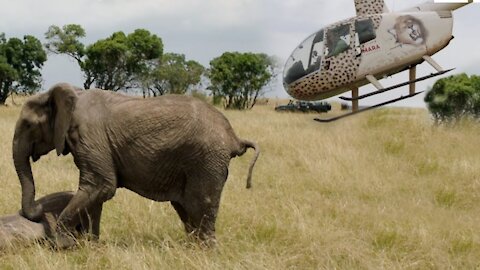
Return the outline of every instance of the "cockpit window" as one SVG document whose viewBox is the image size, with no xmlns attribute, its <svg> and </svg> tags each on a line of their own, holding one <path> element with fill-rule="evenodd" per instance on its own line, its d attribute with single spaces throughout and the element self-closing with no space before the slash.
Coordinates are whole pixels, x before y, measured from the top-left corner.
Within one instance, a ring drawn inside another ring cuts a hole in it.
<svg viewBox="0 0 480 270">
<path fill-rule="evenodd" d="M 373 20 L 370 18 L 366 19 L 364 19 L 356 21 L 355 24 L 356 31 L 358 34 L 360 44 L 362 44 L 372 40 L 376 38 L 376 35 L 374 27 Z"/>
<path fill-rule="evenodd" d="M 321 60 L 321 56 L 323 55 L 324 45 L 324 41 L 323 43 L 324 37 L 324 32 L 325 31 L 321 30 L 320 31 L 316 33 L 312 43 L 310 56 L 310 60 L 308 65 L 311 70 L 311 72 L 315 71 L 319 69 Z"/>
<path fill-rule="evenodd" d="M 320 30 L 310 36 L 303 42 L 298 46 L 289 58 L 285 66 L 284 73 L 284 82 L 289 84 L 309 74 L 320 70 L 324 47 L 324 31 Z"/>
<path fill-rule="evenodd" d="M 349 49 L 350 47 L 350 24 L 343 24 L 328 30 L 326 36 L 327 44 L 326 53 L 326 57 L 330 57 L 335 56 Z"/>
</svg>

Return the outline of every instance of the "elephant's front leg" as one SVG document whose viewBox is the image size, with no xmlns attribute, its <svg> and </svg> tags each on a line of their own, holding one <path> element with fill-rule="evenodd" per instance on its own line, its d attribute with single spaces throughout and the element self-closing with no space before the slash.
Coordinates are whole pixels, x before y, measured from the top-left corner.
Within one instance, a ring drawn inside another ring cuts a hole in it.
<svg viewBox="0 0 480 270">
<path fill-rule="evenodd" d="M 64 249 L 75 245 L 76 242 L 73 234 L 74 228 L 80 221 L 79 219 L 80 213 L 86 209 L 93 204 L 93 203 L 88 193 L 80 189 L 77 192 L 60 215 L 57 221 L 57 224 L 54 235 L 54 239 L 56 247 L 60 249 Z"/>
<path fill-rule="evenodd" d="M 75 230 L 75 226 L 81 222 L 79 219 L 81 212 L 91 210 L 91 219 L 89 222 L 91 226 L 91 232 L 94 238 L 99 237 L 99 232 L 102 204 L 114 195 L 116 188 L 114 185 L 109 185 L 110 181 L 105 181 L 101 182 L 96 185 L 87 184 L 82 185 L 82 181 L 77 192 L 60 215 L 57 222 L 55 241 L 57 248 L 62 249 L 73 246 L 76 242 L 72 232 Z"/>
<path fill-rule="evenodd" d="M 83 236 L 87 236 L 87 239 L 92 240 L 98 240 L 100 233 L 100 223 L 102 210 L 103 206 L 103 202 L 95 203 L 86 211 L 80 216 L 80 222 L 81 223 L 77 224 L 76 231 L 80 231 Z"/>
</svg>

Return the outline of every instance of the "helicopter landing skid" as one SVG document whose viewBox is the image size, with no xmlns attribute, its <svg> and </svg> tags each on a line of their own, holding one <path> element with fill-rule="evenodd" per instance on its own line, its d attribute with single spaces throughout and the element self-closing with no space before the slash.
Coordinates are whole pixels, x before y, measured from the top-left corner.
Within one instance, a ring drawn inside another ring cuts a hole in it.
<svg viewBox="0 0 480 270">
<path fill-rule="evenodd" d="M 392 90 L 396 89 L 397 88 L 415 83 L 421 81 L 437 76 L 441 75 L 450 71 L 454 70 L 454 68 L 446 70 L 444 70 L 434 73 L 412 80 L 395 85 L 385 88 L 380 89 L 376 91 L 355 97 L 346 97 L 342 96 L 338 98 L 348 101 L 353 101 L 358 100 L 375 95 Z"/>
<path fill-rule="evenodd" d="M 411 94 L 387 101 L 368 107 L 361 109 L 355 111 L 355 110 L 349 113 L 343 114 L 342 115 L 326 119 L 315 118 L 314 120 L 320 122 L 325 123 L 334 121 L 350 116 L 363 112 L 376 108 L 402 100 L 413 97 L 425 91 L 420 91 L 422 92 L 418 92 Z"/>
</svg>

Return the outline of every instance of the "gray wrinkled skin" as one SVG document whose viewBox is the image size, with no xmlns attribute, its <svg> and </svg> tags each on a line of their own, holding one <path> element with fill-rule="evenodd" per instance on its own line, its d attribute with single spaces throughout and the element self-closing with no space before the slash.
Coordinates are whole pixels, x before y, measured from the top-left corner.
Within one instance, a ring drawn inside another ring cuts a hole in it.
<svg viewBox="0 0 480 270">
<path fill-rule="evenodd" d="M 250 165 L 247 180 L 247 187 L 251 186 L 252 169 L 259 154 L 258 146 L 254 143 L 237 137 L 227 119 L 211 105 L 191 97 L 173 95 L 147 99 L 132 97 L 101 90 L 78 91 L 70 84 L 62 83 L 54 86 L 47 92 L 38 95 L 28 100 L 22 109 L 21 115 L 17 122 L 13 143 L 13 155 L 15 167 L 22 187 L 22 214 L 30 220 L 38 221 L 44 211 L 41 205 L 34 202 L 35 187 L 29 159 L 35 161 L 55 148 L 58 155 L 71 153 L 80 172 L 79 187 L 78 191 L 60 215 L 56 229 L 56 240 L 59 248 L 72 246 L 75 242 L 68 235 L 75 225 L 74 217 L 82 209 L 90 209 L 99 215 L 93 217 L 100 219 L 102 204 L 113 197 L 117 188 L 124 187 L 154 201 L 170 201 L 184 224 L 188 235 L 193 235 L 206 242 L 215 242 L 215 223 L 222 190 L 227 177 L 230 159 L 243 154 L 249 148 L 255 148 L 255 155 Z M 98 230 L 92 232 L 98 236 Z"/>
<path fill-rule="evenodd" d="M 36 203 L 42 206 L 43 212 L 39 222 L 34 222 L 29 220 L 17 213 L 11 215 L 0 217 L 0 250 L 9 247 L 16 245 L 22 245 L 51 239 L 55 235 L 53 235 L 57 220 L 60 214 L 74 195 L 74 192 L 58 192 L 40 198 Z M 98 224 L 90 224 L 89 213 L 82 211 L 75 219 L 77 223 L 75 227 L 74 236 L 78 237 L 85 234 L 90 233 L 92 228 L 98 228 Z"/>
</svg>

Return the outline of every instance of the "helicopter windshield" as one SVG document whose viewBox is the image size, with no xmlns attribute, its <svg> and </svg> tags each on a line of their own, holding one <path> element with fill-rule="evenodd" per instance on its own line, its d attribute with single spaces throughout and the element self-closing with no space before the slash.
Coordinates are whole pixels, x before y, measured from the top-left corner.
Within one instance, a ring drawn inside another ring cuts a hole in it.
<svg viewBox="0 0 480 270">
<path fill-rule="evenodd" d="M 316 71 L 320 70 L 322 57 L 324 48 L 324 33 L 323 29 L 311 35 L 296 48 L 288 59 L 285 66 L 284 71 L 284 82 L 289 84 L 297 80 L 306 75 Z"/>
</svg>

